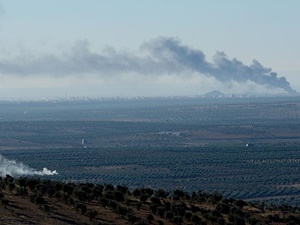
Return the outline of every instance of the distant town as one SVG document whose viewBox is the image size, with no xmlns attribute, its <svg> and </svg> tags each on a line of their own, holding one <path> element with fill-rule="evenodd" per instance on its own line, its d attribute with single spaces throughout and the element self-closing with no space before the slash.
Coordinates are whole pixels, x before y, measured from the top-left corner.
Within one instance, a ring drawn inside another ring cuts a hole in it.
<svg viewBox="0 0 300 225">
<path fill-rule="evenodd" d="M 222 98 L 252 98 L 271 97 L 269 98 L 276 97 L 293 97 L 287 93 L 286 94 L 282 93 L 278 94 L 279 93 L 268 94 L 270 93 L 260 94 L 252 94 L 224 93 L 219 91 L 215 90 L 202 95 L 186 96 L 162 96 L 150 97 L 146 96 L 126 97 L 117 96 L 113 97 L 95 97 L 73 96 L 65 97 L 67 96 L 61 97 L 35 97 L 29 98 L 31 97 L 25 98 L 0 98 L 0 102 L 50 102 L 54 103 L 61 102 L 83 102 L 102 101 L 127 100 L 135 100 L 158 99 L 176 99 L 199 98 L 205 98 L 209 99 Z M 300 95 L 295 95 L 298 96 Z"/>
</svg>

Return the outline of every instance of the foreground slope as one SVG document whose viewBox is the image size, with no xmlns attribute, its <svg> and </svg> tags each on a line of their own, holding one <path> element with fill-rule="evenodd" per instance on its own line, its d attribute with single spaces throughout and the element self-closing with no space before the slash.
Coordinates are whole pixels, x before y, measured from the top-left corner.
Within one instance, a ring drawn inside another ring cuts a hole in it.
<svg viewBox="0 0 300 225">
<path fill-rule="evenodd" d="M 108 184 L 104 185 L 88 183 L 66 183 L 27 177 L 15 179 L 9 175 L 0 179 L 1 191 L 0 224 L 43 224 L 47 225 L 66 224 L 300 224 L 299 208 L 283 205 L 279 206 L 271 205 L 266 206 L 263 202 L 259 203 L 255 203 L 245 202 L 241 200 L 227 199 L 223 198 L 221 194 L 217 193 L 208 194 L 204 192 L 200 191 L 189 194 L 181 190 L 174 190 L 172 194 L 162 189 L 156 190 L 149 188 L 138 188 L 130 191 L 128 187 L 120 185 L 116 186 Z"/>
</svg>

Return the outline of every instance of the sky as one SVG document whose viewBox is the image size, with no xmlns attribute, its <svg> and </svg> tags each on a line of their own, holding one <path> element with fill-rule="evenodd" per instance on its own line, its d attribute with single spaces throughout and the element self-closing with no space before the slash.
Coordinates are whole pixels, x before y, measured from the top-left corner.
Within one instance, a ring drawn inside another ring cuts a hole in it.
<svg viewBox="0 0 300 225">
<path fill-rule="evenodd" d="M 226 1 L 190 0 L 186 1 L 132 0 L 125 1 L 121 0 L 102 1 L 98 0 L 25 0 L 0 0 L 0 98 L 71 97 L 121 97 L 144 96 L 197 96 L 215 90 L 230 94 L 235 93 L 249 94 L 260 93 L 284 93 L 294 94 L 300 91 L 300 23 L 300 16 L 298 12 L 300 1 L 296 0 L 279 1 L 269 0 L 254 0 L 250 1 L 230 0 Z"/>
</svg>

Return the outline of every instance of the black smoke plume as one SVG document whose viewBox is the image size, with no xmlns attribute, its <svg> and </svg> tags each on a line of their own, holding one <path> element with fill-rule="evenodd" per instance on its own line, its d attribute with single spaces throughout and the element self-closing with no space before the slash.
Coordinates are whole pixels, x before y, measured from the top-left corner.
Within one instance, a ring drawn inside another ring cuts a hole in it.
<svg viewBox="0 0 300 225">
<path fill-rule="evenodd" d="M 205 55 L 201 50 L 192 48 L 181 43 L 178 39 L 172 38 L 161 37 L 146 43 L 141 46 L 141 54 L 137 54 L 119 51 L 119 52 L 112 48 L 103 52 L 97 52 L 91 51 L 88 42 L 86 41 L 76 43 L 70 51 L 62 54 L 51 54 L 35 57 L 30 54 L 23 55 L 13 58 L 0 60 L 0 74 L 5 75 L 15 75 L 20 76 L 24 75 L 53 76 L 75 76 L 73 75 L 87 76 L 90 74 L 106 77 L 106 76 L 115 77 L 121 74 L 131 73 L 135 73 L 142 76 L 157 76 L 171 74 L 181 76 L 190 72 L 196 73 L 200 76 L 212 77 L 221 82 L 231 82 L 246 83 L 250 81 L 268 88 L 278 88 L 283 90 L 292 95 L 296 95 L 298 93 L 290 87 L 290 83 L 283 77 L 279 77 L 276 73 L 260 64 L 257 60 L 253 60 L 252 65 L 246 65 L 242 62 L 236 59 L 229 59 L 224 52 L 217 52 L 213 57 L 211 62 L 207 61 Z"/>
<path fill-rule="evenodd" d="M 155 58 L 165 61 L 167 65 L 179 67 L 182 70 L 191 70 L 200 74 L 213 77 L 217 80 L 224 82 L 237 81 L 235 82 L 243 83 L 251 81 L 257 84 L 263 85 L 269 88 L 273 87 L 282 89 L 293 95 L 298 93 L 290 87 L 290 83 L 283 77 L 278 77 L 276 72 L 272 72 L 272 69 L 263 67 L 257 60 L 253 60 L 252 64 L 248 66 L 236 59 L 230 60 L 224 52 L 218 52 L 214 55 L 212 64 L 207 61 L 203 52 L 197 49 L 193 49 L 187 46 L 181 44 L 181 42 L 172 38 L 160 38 L 145 45 L 151 52 Z"/>
</svg>

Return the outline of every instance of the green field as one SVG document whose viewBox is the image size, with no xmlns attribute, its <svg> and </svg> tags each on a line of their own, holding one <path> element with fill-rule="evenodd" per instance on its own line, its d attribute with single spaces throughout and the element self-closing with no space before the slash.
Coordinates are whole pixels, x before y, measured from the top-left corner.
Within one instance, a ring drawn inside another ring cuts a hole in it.
<svg viewBox="0 0 300 225">
<path fill-rule="evenodd" d="M 180 99 L 141 99 L 127 100 L 123 99 L 76 102 L 0 102 L 0 154 L 9 159 L 13 159 L 39 170 L 45 167 L 58 171 L 59 175 L 48 178 L 71 181 L 83 181 L 122 184 L 132 187 L 146 186 L 170 189 L 179 188 L 190 192 L 200 190 L 221 192 L 224 196 L 252 200 L 263 200 L 267 202 L 300 205 L 300 177 L 299 173 L 300 151 L 300 98 L 248 98 L 222 99 L 182 98 Z"/>
</svg>

